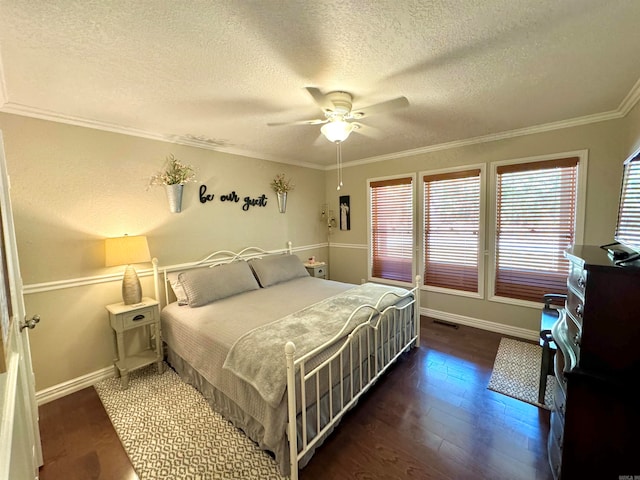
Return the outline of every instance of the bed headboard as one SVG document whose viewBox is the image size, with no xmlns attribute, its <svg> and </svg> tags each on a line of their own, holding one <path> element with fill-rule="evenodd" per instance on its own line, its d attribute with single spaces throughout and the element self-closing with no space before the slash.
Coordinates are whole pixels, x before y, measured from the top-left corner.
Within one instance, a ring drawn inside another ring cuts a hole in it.
<svg viewBox="0 0 640 480">
<path fill-rule="evenodd" d="M 292 254 L 292 242 L 288 241 L 286 249 L 272 250 L 268 251 L 261 248 L 252 246 L 244 248 L 238 252 L 234 252 L 229 250 L 218 250 L 197 261 L 165 267 L 158 267 L 158 259 L 153 259 L 155 298 L 159 301 L 164 296 L 164 302 L 161 302 L 161 308 L 171 303 L 169 297 L 171 289 L 168 284 L 168 273 L 176 271 L 183 271 L 207 266 L 212 267 L 218 265 L 230 263 L 239 260 L 248 260 L 254 258 L 259 258 L 271 255 Z M 162 279 L 164 291 L 163 296 L 160 290 L 160 272 L 162 272 Z"/>
</svg>

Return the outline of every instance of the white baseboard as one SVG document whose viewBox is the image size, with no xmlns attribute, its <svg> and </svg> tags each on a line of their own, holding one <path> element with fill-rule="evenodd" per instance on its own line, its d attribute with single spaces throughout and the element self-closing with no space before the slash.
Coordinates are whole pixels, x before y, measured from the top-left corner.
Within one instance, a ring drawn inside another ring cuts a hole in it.
<svg viewBox="0 0 640 480">
<path fill-rule="evenodd" d="M 425 308 L 420 308 L 420 314 L 432 318 L 485 330 L 520 338 L 534 341 L 539 339 L 539 332 L 534 330 L 525 329 L 520 327 L 516 327 L 503 324 L 461 315 Z"/>
<path fill-rule="evenodd" d="M 113 365 L 88 374 L 36 392 L 36 400 L 38 405 L 44 404 L 73 393 L 85 388 L 93 385 L 99 381 L 113 377 L 115 373 Z"/>
</svg>

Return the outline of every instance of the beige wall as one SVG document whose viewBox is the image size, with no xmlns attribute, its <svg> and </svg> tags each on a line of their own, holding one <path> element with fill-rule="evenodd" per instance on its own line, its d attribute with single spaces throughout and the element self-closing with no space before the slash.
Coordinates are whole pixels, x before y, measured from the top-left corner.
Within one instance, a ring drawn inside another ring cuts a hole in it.
<svg viewBox="0 0 640 480">
<path fill-rule="evenodd" d="M 588 149 L 588 177 L 584 244 L 602 244 L 611 242 L 615 226 L 617 206 L 623 161 L 625 157 L 627 137 L 627 118 L 618 120 L 565 129 L 422 154 L 409 157 L 344 168 L 344 185 L 340 192 L 336 191 L 335 170 L 326 173 L 326 192 L 330 208 L 337 211 L 339 195 L 350 195 L 351 216 L 351 231 L 334 231 L 330 237 L 330 248 L 331 278 L 338 280 L 359 282 L 361 278 L 367 278 L 367 202 L 367 179 L 400 174 L 409 174 L 427 170 L 504 160 Z M 465 319 L 493 322 L 534 331 L 538 329 L 539 317 L 538 309 L 446 294 L 422 291 L 421 307 L 444 313 L 448 316 L 461 316 Z M 344 145 L 343 156 L 348 160 L 348 144 Z M 492 241 L 488 231 L 486 242 Z"/>
<path fill-rule="evenodd" d="M 330 278 L 359 284 L 367 275 L 367 178 L 584 149 L 589 150 L 585 243 L 602 244 L 610 241 L 613 235 L 623 159 L 640 145 L 640 109 L 636 106 L 626 118 L 612 121 L 345 168 L 343 190 L 335 192 L 336 172 L 304 168 L 7 114 L 0 114 L 0 122 L 12 187 L 11 193 L 28 314 L 40 313 L 43 320 L 30 334 L 37 390 L 53 387 L 111 366 L 114 353 L 104 305 L 120 301 L 120 268 L 103 268 L 103 238 L 125 234 L 147 234 L 152 255 L 159 257 L 162 266 L 186 262 L 221 248 L 235 249 L 257 244 L 268 249 L 284 248 L 290 239 L 295 246 L 310 248 L 297 253 L 303 258 L 311 254 L 330 261 Z M 165 193 L 159 186 L 147 190 L 148 177 L 159 169 L 169 152 L 197 168 L 199 180 L 218 196 L 235 190 L 240 196 L 268 194 L 268 206 L 243 212 L 239 204 L 227 204 L 217 201 L 200 205 L 197 184 L 186 185 L 182 214 L 169 214 Z M 536 309 L 423 291 L 422 307 L 455 315 L 536 331 L 538 314 Z M 320 206 L 325 203 L 338 214 L 338 195 L 351 195 L 352 229 L 346 232 L 334 228 L 328 239 L 334 246 L 325 249 L 327 229 L 320 220 Z M 291 193 L 286 214 L 279 214 L 268 183 L 280 171 L 293 178 L 297 188 Z M 139 269 L 145 295 L 153 295 L 152 281 L 146 266 Z M 348 162 L 348 143 L 342 153 Z M 108 281 L 108 274 L 116 274 L 115 280 Z"/>
<path fill-rule="evenodd" d="M 41 390 L 89 374 L 110 365 L 114 354 L 105 305 L 121 301 L 120 274 L 124 267 L 104 268 L 104 238 L 126 234 L 147 234 L 152 257 L 157 256 L 162 266 L 192 261 L 219 249 L 239 249 L 253 244 L 270 250 L 285 248 L 288 240 L 296 247 L 312 247 L 297 253 L 303 258 L 312 255 L 327 258 L 326 230 L 318 219 L 325 195 L 323 171 L 220 153 L 212 151 L 1 113 L 0 122 L 12 188 L 11 195 L 28 314 L 40 313 L 43 321 L 30 334 L 37 390 Z M 186 184 L 182 213 L 170 214 L 163 187 L 147 188 L 149 176 L 160 170 L 168 153 L 197 168 L 199 181 L 217 196 L 213 202 L 200 204 L 197 184 Z M 280 214 L 269 182 L 280 171 L 293 179 L 296 188 L 289 196 L 286 214 Z M 267 195 L 267 206 L 242 211 L 243 199 L 239 203 L 219 202 L 219 196 L 236 191 L 239 197 Z M 152 277 L 144 275 L 149 265 L 139 265 L 144 295 L 153 296 Z M 117 273 L 117 279 L 105 282 L 99 278 Z M 87 284 L 96 279 L 101 283 Z"/>
</svg>

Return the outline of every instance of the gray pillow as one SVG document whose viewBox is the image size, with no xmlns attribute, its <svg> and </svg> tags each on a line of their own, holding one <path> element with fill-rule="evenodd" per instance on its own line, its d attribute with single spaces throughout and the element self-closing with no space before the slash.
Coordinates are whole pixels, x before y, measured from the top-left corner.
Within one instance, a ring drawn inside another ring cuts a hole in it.
<svg viewBox="0 0 640 480">
<path fill-rule="evenodd" d="M 287 254 L 285 255 L 277 255 L 249 260 L 249 264 L 261 286 L 265 288 L 272 285 L 301 277 L 309 276 L 309 274 L 298 257 L 294 255 Z"/>
<path fill-rule="evenodd" d="M 205 268 L 182 272 L 177 276 L 184 289 L 190 307 L 199 307 L 223 298 L 249 291 L 259 289 L 259 285 L 247 263 L 243 261 L 238 261 L 209 268 Z"/>
</svg>

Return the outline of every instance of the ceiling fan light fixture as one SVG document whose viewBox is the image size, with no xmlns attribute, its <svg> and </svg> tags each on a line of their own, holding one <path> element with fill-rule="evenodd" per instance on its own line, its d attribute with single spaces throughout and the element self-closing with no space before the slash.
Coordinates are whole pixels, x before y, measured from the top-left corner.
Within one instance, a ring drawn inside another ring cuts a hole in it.
<svg viewBox="0 0 640 480">
<path fill-rule="evenodd" d="M 336 119 L 324 124 L 321 128 L 321 133 L 330 141 L 334 143 L 337 142 L 341 142 L 347 139 L 354 128 L 353 124 L 347 122 L 342 119 Z"/>
</svg>

